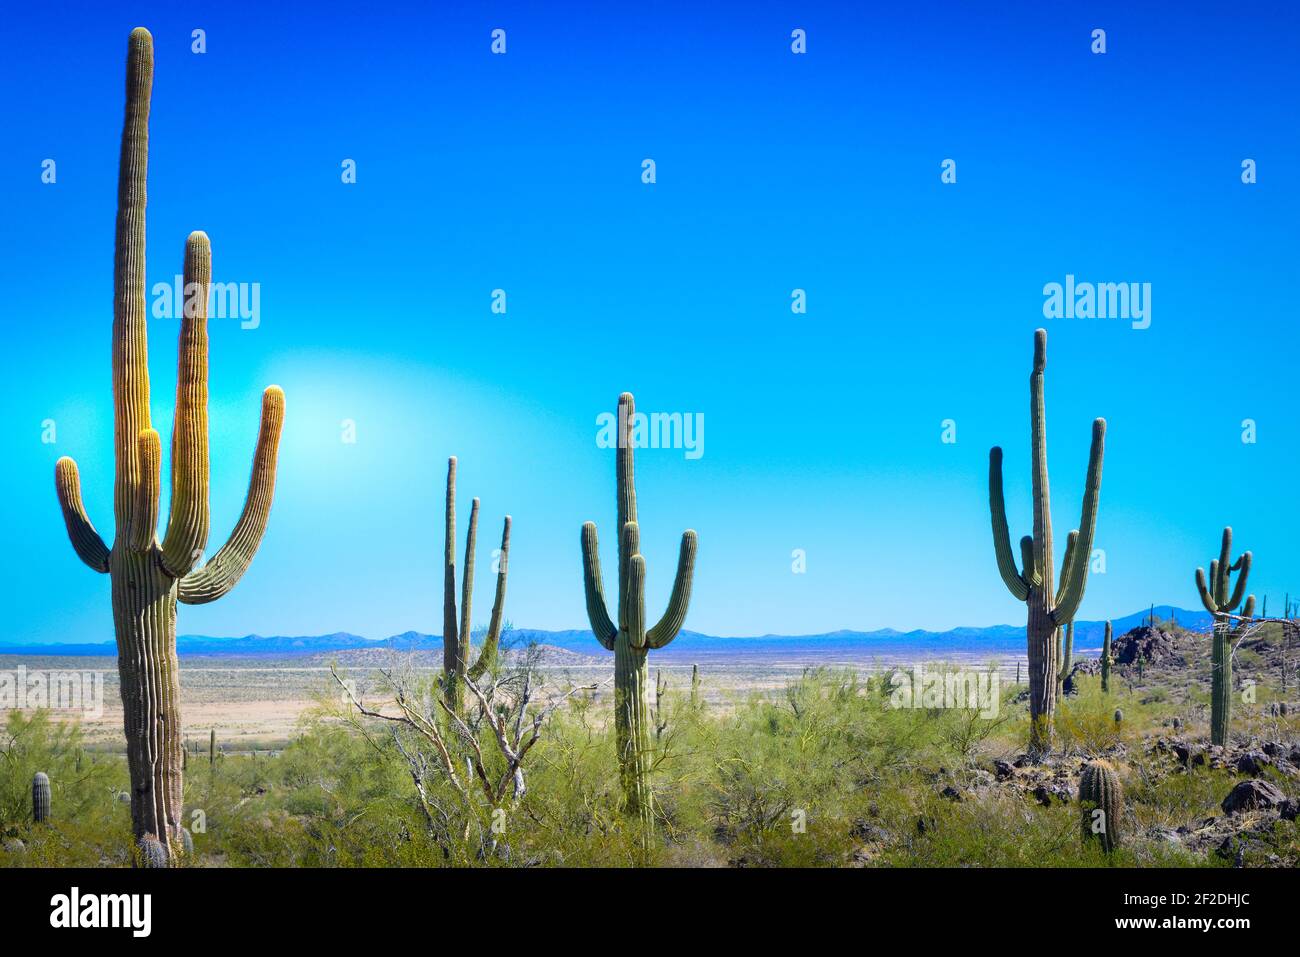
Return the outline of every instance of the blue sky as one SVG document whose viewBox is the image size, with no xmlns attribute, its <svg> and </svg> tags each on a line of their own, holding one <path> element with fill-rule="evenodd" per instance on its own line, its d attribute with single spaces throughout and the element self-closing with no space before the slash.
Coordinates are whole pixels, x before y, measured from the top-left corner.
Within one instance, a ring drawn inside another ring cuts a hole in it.
<svg viewBox="0 0 1300 957">
<path fill-rule="evenodd" d="M 11 637 L 42 642 L 110 638 L 108 581 L 79 565 L 62 530 L 51 477 L 57 456 L 76 457 L 91 518 L 112 536 L 110 346 L 113 218 L 126 34 L 147 25 L 157 48 L 149 177 L 148 282 L 171 282 L 191 228 L 209 232 L 216 280 L 261 284 L 260 326 L 211 323 L 212 551 L 226 537 L 243 503 L 262 387 L 274 381 L 288 394 L 279 482 L 269 532 L 248 576 L 220 603 L 180 609 L 182 634 L 438 631 L 445 458 L 459 455 L 463 531 L 471 495 L 482 497 L 481 558 L 485 562 L 506 512 L 515 518 L 507 616 L 521 627 L 585 627 L 577 531 L 594 519 L 611 569 L 614 527 L 613 452 L 596 447 L 596 417 L 630 389 L 642 410 L 703 413 L 706 454 L 643 449 L 636 463 L 652 615 L 666 602 L 680 531 L 695 527 L 701 543 L 689 629 L 731 635 L 1024 621 L 995 570 L 987 510 L 987 449 L 1004 445 L 1013 537 L 1029 531 L 1028 376 L 1034 327 L 1047 325 L 1049 450 L 1058 544 L 1077 522 L 1091 418 L 1110 421 L 1097 539 L 1107 571 L 1091 578 L 1080 618 L 1120 616 L 1154 601 L 1196 606 L 1192 571 L 1213 557 L 1224 523 L 1255 556 L 1255 593 L 1300 592 L 1294 483 L 1300 435 L 1292 384 L 1296 348 L 1294 236 L 1300 163 L 1295 117 L 1300 29 L 1288 4 L 1256 4 L 1247 15 L 1211 4 L 930 4 L 871 10 L 848 4 L 460 4 L 323 5 L 304 17 L 283 4 L 28 4 L 5 15 L 24 42 L 8 45 L 4 257 L 10 324 L 0 436 L 9 544 L 0 555 Z M 1042 318 L 1044 283 L 1079 281 L 1152 283 L 1150 329 L 1115 320 Z M 176 322 L 150 322 L 154 426 L 169 435 L 175 376 Z M 491 581 L 482 571 L 475 619 L 487 619 Z M 790 53 L 792 29 L 807 30 L 807 54 Z M 507 54 L 490 53 L 492 29 L 506 29 Z M 1107 30 L 1107 53 L 1090 53 L 1092 29 Z M 807 290 L 807 314 L 790 312 L 793 289 Z M 957 161 L 957 183 L 940 183 L 941 161 Z M 507 314 L 491 313 L 492 289 L 506 290 Z M 1240 182 L 1244 158 L 1257 161 L 1258 183 Z M 207 53 L 191 53 L 192 29 L 206 30 Z M 341 183 L 342 160 L 356 160 L 357 183 Z M 40 182 L 45 158 L 57 161 L 57 183 Z M 942 420 L 956 420 L 957 443 L 941 442 Z M 807 573 L 791 573 L 792 550 L 806 551 Z M 643 159 L 656 161 L 657 183 L 641 183 Z M 356 421 L 357 443 L 341 442 L 342 420 Z M 1240 441 L 1245 418 L 1257 421 L 1257 442 Z M 41 443 L 43 420 L 56 421 L 57 442 Z"/>
</svg>

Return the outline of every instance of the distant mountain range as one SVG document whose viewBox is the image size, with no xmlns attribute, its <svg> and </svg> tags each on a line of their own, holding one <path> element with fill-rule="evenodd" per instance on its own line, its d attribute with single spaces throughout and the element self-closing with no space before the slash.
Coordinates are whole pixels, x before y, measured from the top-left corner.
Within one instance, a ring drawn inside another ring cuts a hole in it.
<svg viewBox="0 0 1300 957">
<path fill-rule="evenodd" d="M 883 629 L 867 632 L 845 630 L 805 636 L 716 637 L 686 630 L 657 655 L 688 654 L 695 656 L 739 651 L 790 654 L 813 650 L 821 654 L 840 652 L 858 654 L 905 649 L 1006 652 L 1024 652 L 1025 626 L 997 625 L 985 627 L 961 627 L 942 632 Z M 279 658 L 363 649 L 426 651 L 441 650 L 441 637 L 410 631 L 381 640 L 370 639 L 344 632 L 318 636 L 291 637 L 250 635 L 231 639 L 182 634 L 176 642 L 181 656 L 262 656 Z M 508 643 L 514 645 L 534 642 L 581 653 L 593 653 L 599 648 L 590 630 L 553 631 L 516 629 L 510 633 Z M 116 656 L 113 642 L 74 644 L 28 644 L 0 641 L 0 655 L 29 655 Z M 1175 618 L 1180 625 L 1193 630 L 1209 630 L 1212 616 L 1202 610 L 1194 611 L 1168 606 L 1155 606 L 1155 615 L 1162 620 Z M 1104 621 L 1075 623 L 1075 647 L 1081 651 L 1099 648 L 1103 639 Z M 1152 611 L 1146 609 L 1112 621 L 1116 636 L 1143 623 Z"/>
</svg>

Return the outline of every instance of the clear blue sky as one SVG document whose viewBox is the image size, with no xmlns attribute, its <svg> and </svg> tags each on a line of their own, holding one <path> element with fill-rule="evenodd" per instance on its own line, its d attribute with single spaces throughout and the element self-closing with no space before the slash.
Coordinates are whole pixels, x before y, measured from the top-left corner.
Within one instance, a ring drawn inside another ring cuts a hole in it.
<svg viewBox="0 0 1300 957">
<path fill-rule="evenodd" d="M 1196 606 L 1193 568 L 1209 564 L 1225 522 L 1255 555 L 1254 592 L 1299 592 L 1295 311 L 1300 27 L 1290 5 L 1150 4 L 707 4 L 324 4 L 297 15 L 287 3 L 45 3 L 7 10 L 3 257 L 8 325 L 1 432 L 7 547 L 0 551 L 8 637 L 45 642 L 110 638 L 109 584 L 76 561 L 60 522 L 51 473 L 60 454 L 78 459 L 89 513 L 112 536 L 110 346 L 113 223 L 126 37 L 133 25 L 150 27 L 156 47 L 148 206 L 148 282 L 171 281 L 191 228 L 209 232 L 217 280 L 261 283 L 261 327 L 211 324 L 212 550 L 225 538 L 243 503 L 262 387 L 274 381 L 288 394 L 279 483 L 268 535 L 247 577 L 220 603 L 181 609 L 180 632 L 219 635 L 439 630 L 444 460 L 459 455 L 463 530 L 471 495 L 483 498 L 482 564 L 508 511 L 515 519 L 507 616 L 522 627 L 585 627 L 578 542 L 581 522 L 597 520 L 610 573 L 615 540 L 613 452 L 596 447 L 596 417 L 630 389 L 643 410 L 704 413 L 705 456 L 646 449 L 636 461 L 652 614 L 665 603 L 681 530 L 697 528 L 701 547 L 688 628 L 723 635 L 1023 622 L 995 569 L 986 503 L 987 449 L 1005 446 L 1012 535 L 1029 530 L 1027 385 L 1033 328 L 1047 324 L 1049 447 L 1058 544 L 1077 522 L 1091 418 L 1110 420 L 1097 544 L 1107 551 L 1107 574 L 1092 576 L 1080 618 L 1119 616 L 1154 601 Z M 1070 273 L 1082 280 L 1152 283 L 1152 327 L 1138 332 L 1122 321 L 1042 319 L 1043 286 Z M 150 323 L 154 426 L 169 435 L 175 376 L 176 322 Z M 475 619 L 487 619 L 491 582 L 482 570 Z M 808 54 L 790 53 L 791 29 L 807 29 Z M 790 313 L 792 289 L 807 289 L 808 314 Z M 1242 159 L 1258 161 L 1258 184 L 1241 184 Z M 193 28 L 207 30 L 207 54 L 190 53 Z M 1107 54 L 1089 53 L 1095 27 L 1107 30 Z M 957 160 L 958 183 L 939 182 L 943 159 Z M 507 30 L 507 55 L 488 50 L 496 27 Z M 343 159 L 357 161 L 358 183 L 340 183 Z M 507 290 L 507 315 L 489 311 L 495 288 Z M 1257 420 L 1258 442 L 1241 443 L 1242 419 Z M 341 420 L 356 420 L 357 444 L 340 442 Z M 657 184 L 641 183 L 642 159 L 657 161 Z M 807 574 L 790 572 L 795 548 L 807 551 Z M 57 183 L 40 182 L 45 158 L 57 160 Z M 41 444 L 44 419 L 57 421 L 57 443 Z M 950 417 L 959 441 L 939 441 Z"/>
</svg>

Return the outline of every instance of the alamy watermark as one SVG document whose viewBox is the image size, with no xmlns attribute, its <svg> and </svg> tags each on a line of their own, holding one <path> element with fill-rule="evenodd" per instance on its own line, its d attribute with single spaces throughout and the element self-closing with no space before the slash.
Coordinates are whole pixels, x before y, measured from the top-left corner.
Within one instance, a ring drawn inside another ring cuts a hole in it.
<svg viewBox="0 0 1300 957">
<path fill-rule="evenodd" d="M 38 709 L 79 712 L 83 717 L 98 718 L 104 714 L 104 673 L 96 671 L 30 671 L 23 665 L 11 671 L 0 671 L 0 711 Z"/>
<path fill-rule="evenodd" d="M 704 453 L 704 416 L 702 412 L 654 412 L 650 413 L 634 412 L 631 417 L 630 444 L 631 448 L 672 449 L 683 449 L 685 459 L 700 459 Z M 628 423 L 619 419 L 626 414 L 621 405 L 618 413 L 602 412 L 596 416 L 597 434 L 596 441 L 599 448 L 615 448 L 628 441 L 623 438 L 629 434 Z"/>
<path fill-rule="evenodd" d="M 890 677 L 890 707 L 898 709 L 928 709 L 932 708 L 978 710 L 981 718 L 992 719 L 1000 713 L 1000 674 L 995 670 L 941 670 L 926 673 L 924 664 L 918 662 L 910 671 L 896 670 Z"/>
<path fill-rule="evenodd" d="M 1043 286 L 1044 302 L 1042 309 L 1044 318 L 1087 319 L 1112 319 L 1131 320 L 1133 329 L 1144 330 L 1151 325 L 1152 286 L 1151 282 L 1105 282 L 1101 283 L 1077 282 L 1073 274 L 1067 274 L 1064 283 L 1050 282 Z"/>
<path fill-rule="evenodd" d="M 207 301 L 207 318 L 212 319 L 239 319 L 241 329 L 257 329 L 260 324 L 260 283 L 232 282 L 212 282 L 209 286 Z M 194 318 L 198 313 L 200 298 L 200 283 L 184 283 L 183 275 L 175 275 L 172 284 L 157 282 L 152 288 L 152 316 L 157 319 Z"/>
</svg>

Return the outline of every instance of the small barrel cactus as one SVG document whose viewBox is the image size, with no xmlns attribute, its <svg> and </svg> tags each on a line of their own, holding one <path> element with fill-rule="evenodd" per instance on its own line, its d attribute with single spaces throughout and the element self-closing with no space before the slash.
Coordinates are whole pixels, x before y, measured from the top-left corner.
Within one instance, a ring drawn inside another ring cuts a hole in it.
<svg viewBox="0 0 1300 957">
<path fill-rule="evenodd" d="M 1082 824 L 1085 840 L 1095 838 L 1099 839 L 1105 852 L 1110 853 L 1120 844 L 1120 828 L 1124 808 L 1122 788 L 1114 768 L 1105 760 L 1095 760 L 1088 763 L 1084 769 L 1080 781 L 1078 798 L 1082 812 Z"/>
<path fill-rule="evenodd" d="M 168 867 L 168 854 L 160 841 L 150 836 L 140 838 L 136 846 L 138 866 L 145 869 L 155 869 Z"/>
<path fill-rule="evenodd" d="M 1117 726 L 1122 724 L 1124 717 L 1123 713 L 1121 709 L 1116 709 L 1113 717 L 1114 721 Z"/>
<path fill-rule="evenodd" d="M 32 797 L 33 819 L 36 823 L 43 823 L 49 820 L 51 803 L 51 788 L 49 778 L 45 772 L 37 772 L 34 776 L 32 784 Z"/>
</svg>

